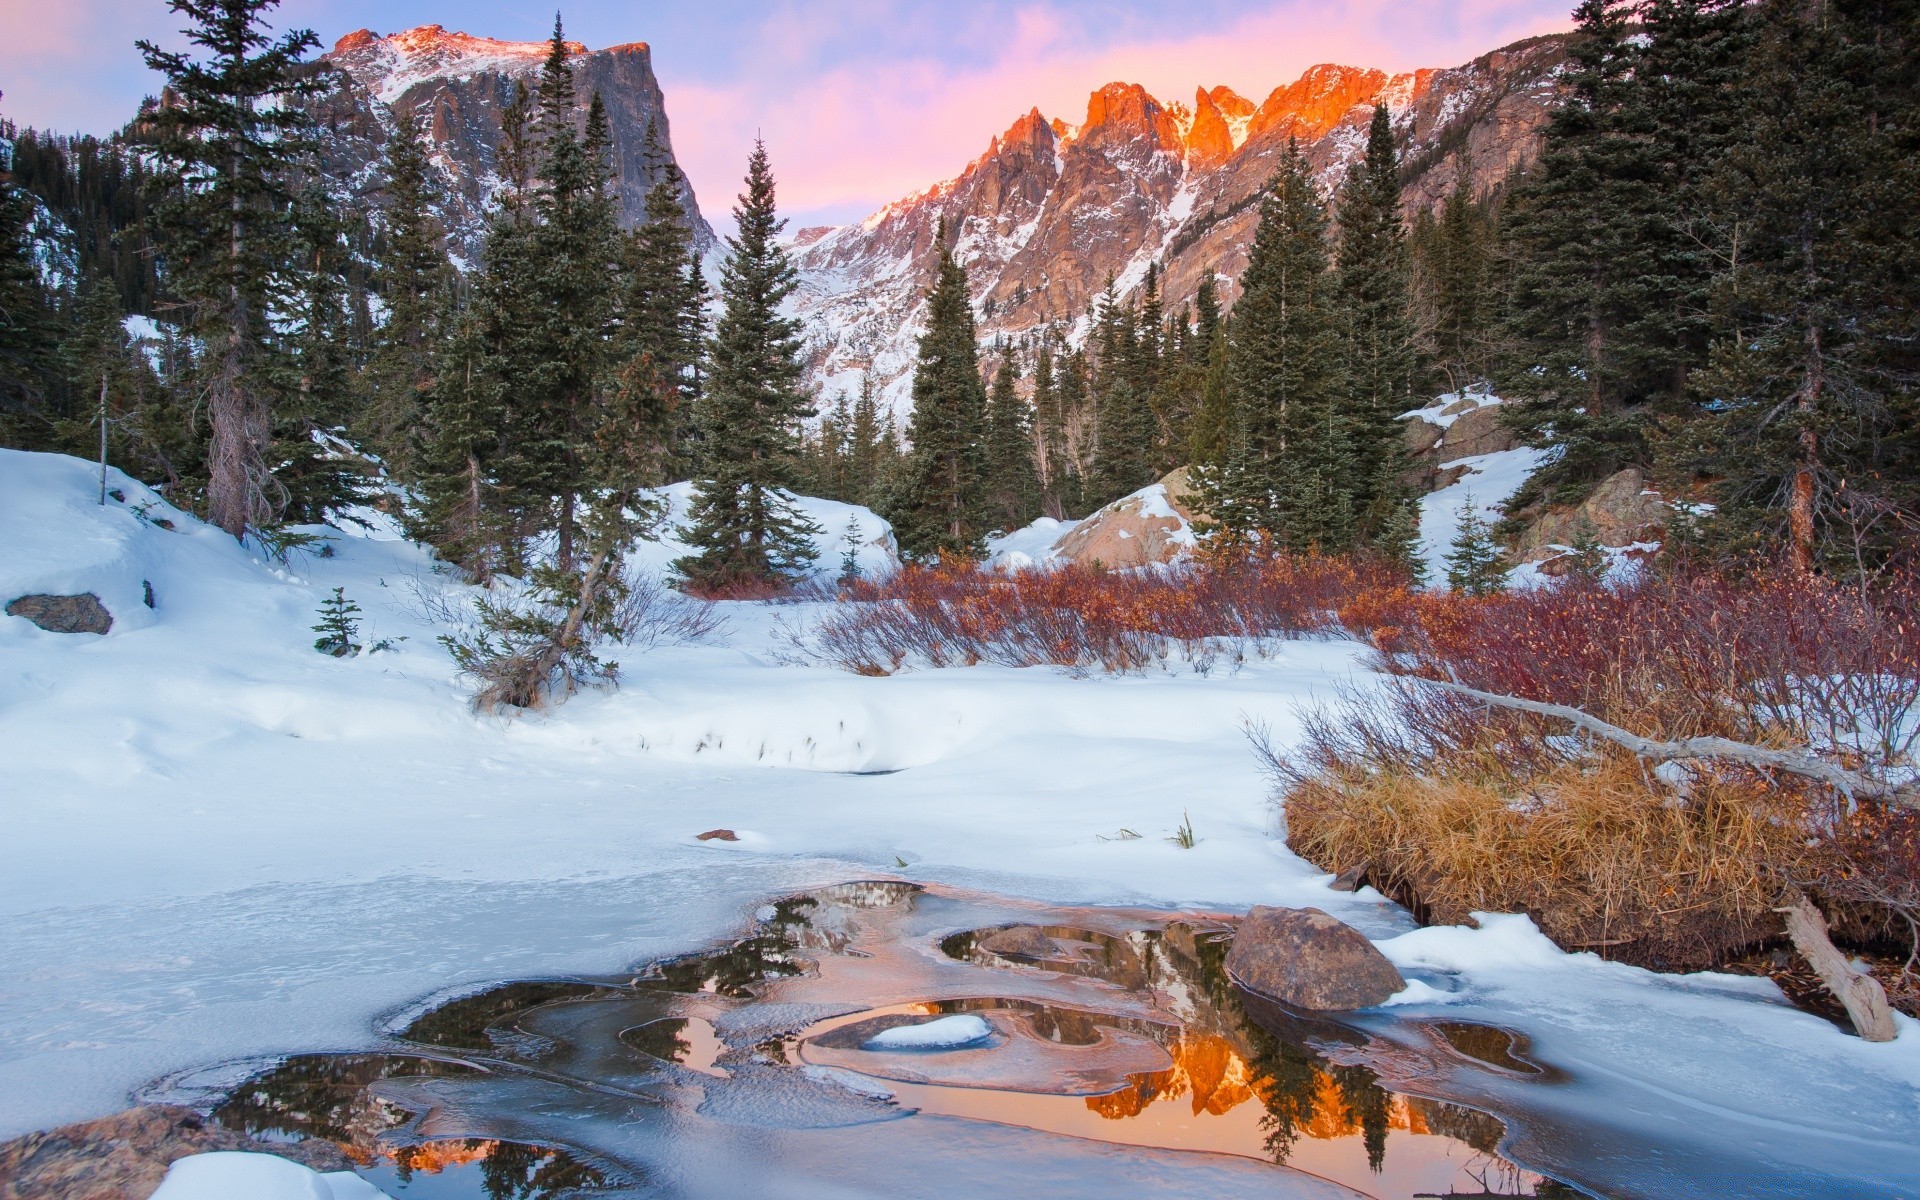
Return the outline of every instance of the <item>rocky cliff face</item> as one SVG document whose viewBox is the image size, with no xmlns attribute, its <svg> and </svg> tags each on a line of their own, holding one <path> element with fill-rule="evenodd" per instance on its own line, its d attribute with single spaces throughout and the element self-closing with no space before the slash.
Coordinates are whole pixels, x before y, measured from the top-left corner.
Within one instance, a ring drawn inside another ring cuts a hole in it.
<svg viewBox="0 0 1920 1200">
<path fill-rule="evenodd" d="M 1543 37 L 1516 44 L 1455 68 L 1389 76 L 1377 70 L 1319 65 L 1255 103 L 1223 87 L 1198 89 L 1192 103 L 1163 103 L 1135 84 L 1112 83 L 1091 94 L 1084 121 L 1075 126 L 1033 110 L 1016 121 L 957 177 L 889 205 L 855 226 L 804 230 L 797 243 L 803 282 L 798 304 L 812 335 L 811 376 L 827 395 L 857 389 L 860 372 L 871 368 L 896 410 L 904 411 L 937 225 L 944 218 L 957 254 L 971 275 L 983 340 L 1018 339 L 1052 326 L 1079 335 L 1087 308 L 1111 277 L 1122 297 L 1140 287 L 1150 263 L 1160 265 L 1169 310 L 1190 300 L 1204 276 L 1214 274 L 1228 303 L 1253 235 L 1260 191 L 1271 178 L 1288 141 L 1296 138 L 1326 188 L 1335 187 L 1362 151 L 1373 106 L 1384 102 L 1392 112 L 1407 170 L 1409 211 L 1435 205 L 1450 189 L 1463 161 L 1470 161 L 1476 190 L 1496 186 L 1512 166 L 1535 155 L 1565 55 L 1563 38 Z"/>
<path fill-rule="evenodd" d="M 395 127 L 395 113 L 414 113 L 428 136 L 431 159 L 440 174 L 446 220 L 456 254 L 476 262 L 486 207 L 497 187 L 501 113 L 521 80 L 533 88 L 549 47 L 543 42 L 504 42 L 428 26 L 383 36 L 364 29 L 342 37 L 323 60 L 340 72 L 343 86 L 316 111 L 326 133 L 330 171 L 364 194 L 378 188 L 380 153 Z M 645 42 L 592 51 L 573 43 L 576 84 L 583 107 L 597 91 L 609 113 L 623 224 L 631 226 L 643 218 L 645 197 L 662 167 L 645 152 L 650 128 L 670 159 L 672 143 L 664 101 Z M 683 176 L 680 197 L 701 250 L 710 251 L 715 238 Z"/>
</svg>

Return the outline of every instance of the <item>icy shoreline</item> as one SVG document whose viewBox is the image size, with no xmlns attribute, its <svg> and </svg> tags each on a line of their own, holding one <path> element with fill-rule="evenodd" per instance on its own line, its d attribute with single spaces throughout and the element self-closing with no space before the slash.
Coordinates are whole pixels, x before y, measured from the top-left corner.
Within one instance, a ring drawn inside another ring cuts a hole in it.
<svg viewBox="0 0 1920 1200">
<path fill-rule="evenodd" d="M 1771 984 L 1722 976 L 1663 977 L 1562 952 L 1504 926 L 1419 931 L 1373 893 L 1343 894 L 1285 848 L 1240 725 L 1253 717 L 1288 743 L 1305 705 L 1364 670 L 1356 645 L 1297 641 L 1233 674 L 1074 679 L 1056 671 L 971 668 L 871 679 L 781 662 L 782 628 L 805 618 L 804 606 L 732 605 L 724 640 L 636 656 L 618 693 L 581 695 L 554 714 L 505 722 L 471 715 L 412 589 L 453 589 L 415 547 L 389 537 L 339 536 L 334 556 L 274 567 L 177 513 L 171 532 L 133 514 L 145 489 L 116 477 L 127 500 L 99 509 L 85 462 L 0 451 L 0 600 L 31 591 L 96 591 L 116 616 L 109 636 L 47 634 L 14 617 L 0 620 L 0 913 L 0 1137 L 110 1112 L 154 1077 L 239 1056 L 369 1045 L 381 1015 L 451 986 L 546 974 L 610 971 L 722 937 L 768 895 L 875 875 L 945 882 L 1053 902 L 1244 908 L 1255 903 L 1319 906 L 1357 923 L 1393 953 L 1451 1000 L 1432 1011 L 1492 1016 L 1607 1081 L 1605 1096 L 1647 1121 L 1722 1126 L 1780 1171 L 1821 1163 L 1920 1187 L 1920 1170 L 1887 1150 L 1920 1143 L 1920 1033 L 1907 1021 L 1897 1042 L 1874 1048 L 1784 1004 Z M 333 661 L 310 649 L 315 606 L 336 585 L 366 610 L 370 634 L 406 638 L 396 653 Z M 1165 841 L 1185 812 L 1201 840 L 1189 851 Z M 696 844 L 691 835 L 719 825 L 738 830 L 741 842 Z M 832 539 L 850 515 L 842 505 L 820 521 Z"/>
</svg>

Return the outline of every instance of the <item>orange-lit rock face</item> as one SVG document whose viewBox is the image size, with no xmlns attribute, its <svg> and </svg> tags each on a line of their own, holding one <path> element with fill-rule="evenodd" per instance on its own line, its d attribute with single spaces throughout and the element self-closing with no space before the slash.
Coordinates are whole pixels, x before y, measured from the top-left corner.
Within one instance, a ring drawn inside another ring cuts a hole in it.
<svg viewBox="0 0 1920 1200">
<path fill-rule="evenodd" d="M 1225 114 L 1211 95 L 1204 89 L 1197 89 L 1194 107 L 1194 120 L 1188 132 L 1187 151 L 1189 162 L 1198 166 L 1207 166 L 1223 161 L 1230 156 L 1235 148 L 1232 131 Z"/>
<path fill-rule="evenodd" d="M 1179 130 L 1172 115 L 1139 84 L 1111 83 L 1090 95 L 1086 122 L 1081 128 L 1078 140 L 1090 147 L 1097 147 L 1113 141 L 1135 144 L 1143 141 L 1157 149 L 1177 148 L 1181 141 Z"/>
<path fill-rule="evenodd" d="M 1317 140 L 1335 127 L 1354 106 L 1372 101 L 1387 82 L 1387 77 L 1382 71 L 1327 64 L 1311 67 L 1300 79 L 1273 91 L 1252 118 L 1248 132 L 1250 138 L 1272 129 L 1285 126 L 1286 132 L 1303 140 Z"/>
</svg>

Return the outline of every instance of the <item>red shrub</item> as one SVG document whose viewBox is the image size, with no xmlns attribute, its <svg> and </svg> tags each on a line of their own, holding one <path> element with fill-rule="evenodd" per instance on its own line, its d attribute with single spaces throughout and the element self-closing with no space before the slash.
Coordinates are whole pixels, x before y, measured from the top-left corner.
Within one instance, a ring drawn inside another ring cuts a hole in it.
<svg viewBox="0 0 1920 1200">
<path fill-rule="evenodd" d="M 1123 571 L 1070 567 L 1015 573 L 983 571 L 965 564 L 905 568 L 882 581 L 854 581 L 841 592 L 846 603 L 819 620 L 808 636 L 813 654 L 862 674 L 885 674 L 910 665 L 941 667 L 985 662 L 1012 666 L 1053 665 L 1121 672 L 1140 670 L 1181 648 L 1203 669 L 1223 638 L 1239 645 L 1272 637 L 1330 633 L 1339 629 L 1342 609 L 1364 592 L 1405 592 L 1405 578 L 1389 566 L 1344 559 L 1304 557 L 1189 565 L 1164 569 Z"/>
</svg>

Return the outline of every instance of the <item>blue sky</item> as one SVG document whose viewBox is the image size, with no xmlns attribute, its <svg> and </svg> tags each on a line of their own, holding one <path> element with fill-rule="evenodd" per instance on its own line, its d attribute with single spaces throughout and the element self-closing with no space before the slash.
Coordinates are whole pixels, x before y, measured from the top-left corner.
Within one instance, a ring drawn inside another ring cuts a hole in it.
<svg viewBox="0 0 1920 1200">
<path fill-rule="evenodd" d="M 1225 83 L 1256 101 L 1312 64 L 1327 61 L 1394 70 L 1453 65 L 1521 37 L 1567 27 L 1572 0 L 1381 0 L 1318 4 L 1299 0 L 1106 0 L 1100 4 L 1048 0 L 693 0 L 602 0 L 563 5 L 568 36 L 592 46 L 649 41 L 665 92 L 675 145 L 705 207 L 718 218 L 728 206 L 754 135 L 765 135 L 782 185 L 783 206 L 800 224 L 846 220 L 955 173 L 1030 106 L 1072 122 L 1083 118 L 1087 93 L 1115 79 L 1142 83 L 1163 100 L 1190 100 L 1195 87 Z M 116 128 L 155 84 L 131 45 L 138 36 L 170 41 L 179 23 L 160 0 L 0 0 L 0 112 L 23 124 L 98 132 Z M 549 5 L 488 0 L 285 0 L 272 19 L 279 28 L 311 27 L 326 43 L 363 26 L 384 34 L 430 22 L 482 36 L 531 40 L 546 36 L 554 15 Z"/>
</svg>

